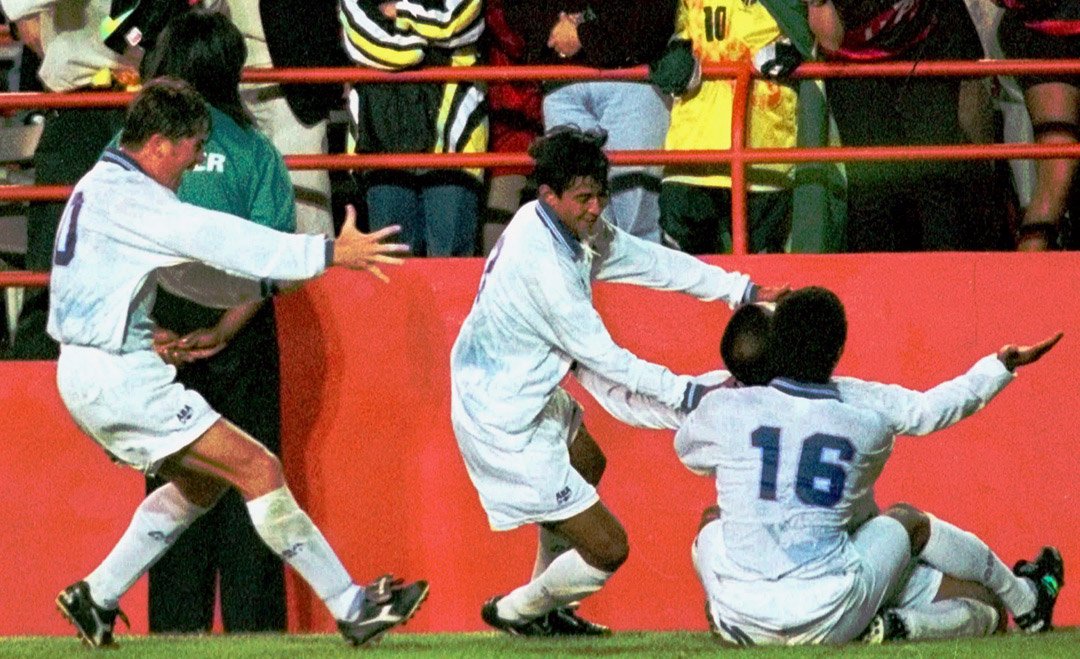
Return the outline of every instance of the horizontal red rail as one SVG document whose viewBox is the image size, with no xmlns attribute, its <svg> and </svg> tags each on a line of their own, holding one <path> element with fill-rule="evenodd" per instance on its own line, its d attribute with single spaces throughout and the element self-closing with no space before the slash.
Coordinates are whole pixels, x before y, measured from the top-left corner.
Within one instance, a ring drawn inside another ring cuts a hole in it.
<svg viewBox="0 0 1080 659">
<path fill-rule="evenodd" d="M 940 160 L 1080 158 L 1080 145 L 1046 145 L 1022 144 L 901 146 L 883 147 L 833 147 L 786 149 L 751 149 L 742 145 L 741 130 L 733 130 L 733 148 L 720 151 L 611 151 L 611 161 L 617 165 L 711 165 L 730 162 L 739 192 L 745 165 L 753 163 L 789 163 L 888 160 L 903 157 Z M 648 73 L 646 67 L 605 70 L 569 65 L 550 66 L 511 66 L 440 67 L 404 72 L 385 72 L 357 67 L 245 69 L 243 80 L 254 83 L 330 83 L 476 81 L 583 80 L 644 80 Z M 804 63 L 792 77 L 797 78 L 944 76 L 979 77 L 997 75 L 1045 74 L 1080 74 L 1080 60 L 986 60 L 865 63 Z M 525 153 L 436 154 L 412 153 L 408 154 L 286 155 L 286 164 L 292 169 L 444 168 L 518 166 L 532 163 Z M 133 95 L 125 92 L 87 92 L 83 93 L 0 93 L 0 110 L 53 108 L 124 107 Z M 0 202 L 25 201 L 62 201 L 70 194 L 71 186 L 0 186 Z M 733 78 L 741 88 L 754 74 L 748 62 L 703 66 L 704 78 Z M 741 195 L 733 202 L 734 253 L 745 253 L 745 220 Z M 9 272 L 0 274 L 0 285 L 45 285 L 47 274 Z"/>
</svg>

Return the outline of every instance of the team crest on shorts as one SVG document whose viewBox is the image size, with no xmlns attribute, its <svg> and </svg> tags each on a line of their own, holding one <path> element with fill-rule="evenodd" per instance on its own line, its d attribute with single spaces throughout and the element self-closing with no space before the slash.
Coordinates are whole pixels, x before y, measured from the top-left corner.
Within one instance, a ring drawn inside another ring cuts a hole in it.
<svg viewBox="0 0 1080 659">
<path fill-rule="evenodd" d="M 568 485 L 555 494 L 557 504 L 562 505 L 566 503 L 569 499 L 571 494 L 571 488 Z"/>
<path fill-rule="evenodd" d="M 185 423 L 192 419 L 193 411 L 190 405 L 184 405 L 184 407 L 177 413 L 176 417 L 180 423 Z"/>
</svg>

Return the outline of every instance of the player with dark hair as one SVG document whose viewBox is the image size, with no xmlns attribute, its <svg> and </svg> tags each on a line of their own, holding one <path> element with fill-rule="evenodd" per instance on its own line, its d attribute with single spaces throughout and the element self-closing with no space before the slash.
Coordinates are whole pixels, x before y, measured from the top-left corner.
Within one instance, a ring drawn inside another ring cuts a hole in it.
<svg viewBox="0 0 1080 659">
<path fill-rule="evenodd" d="M 1011 380 L 1014 368 L 1035 362 L 1057 342 L 1059 335 L 1032 347 L 1007 346 L 978 362 L 966 375 L 935 388 L 935 398 L 919 400 L 917 394 L 879 384 L 850 399 L 831 376 L 843 350 L 847 327 L 842 303 L 828 290 L 811 286 L 780 299 L 773 321 L 778 376 L 766 387 L 711 390 L 686 417 L 676 434 L 675 445 L 681 461 L 694 472 L 715 476 L 721 516 L 703 527 L 695 543 L 697 569 L 709 598 L 711 621 L 722 640 L 735 645 L 769 644 L 842 643 L 858 638 L 899 585 L 907 608 L 934 604 L 943 572 L 961 580 L 983 582 L 1015 616 L 1017 624 L 1029 632 L 1048 629 L 1064 572 L 1059 553 L 1048 546 L 1033 563 L 1021 562 L 1014 575 L 977 537 L 902 503 L 874 517 L 873 488 L 898 434 L 923 434 L 954 423 L 979 409 Z M 1000 622 L 992 603 L 978 601 L 979 592 L 968 589 L 953 620 L 922 611 L 920 634 L 926 638 L 959 621 L 969 630 L 992 631 Z M 941 572 L 904 581 L 914 555 Z"/>
<path fill-rule="evenodd" d="M 56 376 L 59 394 L 78 425 L 116 461 L 146 474 L 159 474 L 170 482 L 144 498 L 118 544 L 95 570 L 60 593 L 56 604 L 84 642 L 96 647 L 113 645 L 113 626 L 119 613 L 118 600 L 193 521 L 210 509 L 230 486 L 240 491 L 258 536 L 300 574 L 330 610 L 347 641 L 362 644 L 409 619 L 429 592 L 425 581 L 404 585 L 388 575 L 366 589 L 355 584 L 324 537 L 293 498 L 277 458 L 210 407 L 200 394 L 175 382 L 176 368 L 163 362 L 153 350 L 153 324 L 149 317 L 159 281 L 203 304 L 229 306 L 266 296 L 281 286 L 293 287 L 338 265 L 382 276 L 379 265 L 400 263 L 393 255 L 408 247 L 380 242 L 396 231 L 394 227 L 366 235 L 355 229 L 355 213 L 350 212 L 339 239 L 281 233 L 230 215 L 180 202 L 174 194 L 183 174 L 201 161 L 210 118 L 204 100 L 185 82 L 165 78 L 149 82 L 130 104 L 118 149 L 107 149 L 98 164 L 77 184 L 65 210 L 57 237 L 50 293 L 49 334 L 61 344 Z"/>
<path fill-rule="evenodd" d="M 1007 625 L 1004 601 L 1010 603 L 1019 627 L 1028 632 L 1049 629 L 1054 599 L 1049 589 L 1040 583 L 1035 600 L 1030 599 L 1029 582 L 1046 582 L 1038 576 L 1044 573 L 1060 587 L 1064 582 L 1058 553 L 1046 547 L 1034 563 L 1021 562 L 1016 573 L 1031 580 L 1027 583 L 1014 577 L 978 537 L 906 505 L 895 513 L 907 516 L 930 537 L 919 561 L 910 561 L 899 584 L 861 638 L 868 642 L 986 635 Z M 986 378 L 973 371 L 922 393 L 842 376 L 827 379 L 845 403 L 908 419 L 912 434 L 924 434 L 953 423 L 986 403 L 999 387 L 980 383 Z M 796 344 L 814 351 L 813 365 L 799 365 L 792 372 L 821 372 L 838 359 L 847 325 L 839 300 L 825 289 L 809 288 L 782 302 L 781 331 L 787 337 L 789 353 Z M 772 333 L 772 314 L 766 305 L 748 305 L 735 311 L 721 340 L 724 363 L 732 371 L 714 371 L 695 378 L 704 396 L 716 388 L 739 386 L 732 374 L 747 384 L 764 374 L 764 383 L 772 379 L 767 370 L 779 362 L 763 354 L 781 343 L 765 336 Z M 619 419 L 633 426 L 677 430 L 685 423 L 688 413 L 668 408 L 644 396 L 634 395 L 598 375 L 579 368 L 574 375 L 604 408 Z M 1035 360 L 1053 345 L 1055 338 L 1027 350 L 1006 345 L 995 358 L 1010 369 Z M 852 532 L 879 514 L 871 488 L 853 505 L 848 530 Z M 708 555 L 703 557 L 694 543 L 694 562 L 707 589 L 711 579 Z M 721 517 L 720 506 L 713 504 L 703 512 L 701 528 Z M 801 322 L 800 311 L 820 324 Z M 718 631 L 710 611 L 710 627 Z M 816 347 L 812 336 L 823 336 Z"/>
<path fill-rule="evenodd" d="M 529 151 L 536 160 L 537 201 L 523 205 L 505 230 L 486 263 L 475 301 L 451 352 L 452 423 L 467 469 L 494 530 L 509 530 L 530 522 L 540 525 L 539 551 L 532 581 L 505 596 L 492 598 L 483 606 L 482 617 L 490 626 L 517 635 L 598 634 L 608 630 L 575 616 L 569 606 L 600 589 L 625 560 L 629 549 L 624 528 L 600 500 L 595 488 L 606 464 L 603 453 L 581 423 L 581 408 L 559 384 L 574 363 L 677 409 L 688 399 L 690 379 L 640 359 L 614 343 L 592 303 L 592 280 L 618 281 L 686 293 L 704 300 L 723 300 L 733 306 L 758 299 L 774 299 L 782 290 L 755 287 L 744 274 L 730 273 L 689 256 L 634 237 L 612 225 L 606 218 L 608 161 L 603 152 L 604 134 L 560 126 L 537 140 Z"/>
</svg>

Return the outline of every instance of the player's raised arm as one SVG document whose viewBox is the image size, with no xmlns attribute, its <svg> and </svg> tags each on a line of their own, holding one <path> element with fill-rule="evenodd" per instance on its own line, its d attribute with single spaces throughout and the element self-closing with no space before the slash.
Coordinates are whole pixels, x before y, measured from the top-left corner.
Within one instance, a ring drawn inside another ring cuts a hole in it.
<svg viewBox="0 0 1080 659">
<path fill-rule="evenodd" d="M 356 225 L 356 212 L 354 206 L 350 205 L 346 207 L 346 217 L 341 231 L 334 243 L 333 265 L 358 270 L 365 270 L 386 283 L 390 279 L 379 269 L 379 264 L 390 265 L 400 265 L 404 260 L 394 255 L 408 253 L 410 248 L 408 244 L 392 243 L 384 243 L 383 240 L 400 232 L 401 227 L 397 225 L 389 226 L 372 233 L 364 233 L 359 231 Z"/>
<path fill-rule="evenodd" d="M 1013 371 L 1018 367 L 1034 363 L 1053 348 L 1063 336 L 1063 331 L 1037 344 L 1029 346 L 1018 346 L 1011 344 L 1004 346 L 998 351 L 997 356 L 1009 371 Z"/>
</svg>

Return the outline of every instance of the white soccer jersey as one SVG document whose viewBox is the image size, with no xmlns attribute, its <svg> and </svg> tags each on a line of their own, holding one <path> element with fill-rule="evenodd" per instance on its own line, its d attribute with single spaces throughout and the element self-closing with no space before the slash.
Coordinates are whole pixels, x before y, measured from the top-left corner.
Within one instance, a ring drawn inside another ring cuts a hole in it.
<svg viewBox="0 0 1080 659">
<path fill-rule="evenodd" d="M 464 434 L 508 450 L 521 450 L 529 441 L 540 414 L 574 361 L 636 392 L 646 394 L 672 407 L 680 406 L 690 379 L 640 359 L 613 341 L 592 303 L 592 279 L 638 284 L 657 289 L 684 292 L 703 300 L 724 300 L 733 306 L 753 295 L 749 277 L 710 266 L 693 257 L 636 238 L 605 222 L 590 246 L 581 244 L 541 202 L 530 202 L 517 212 L 487 260 L 476 298 L 451 352 L 452 416 L 460 440 Z"/>
<path fill-rule="evenodd" d="M 160 278 L 172 280 L 173 288 L 198 302 L 214 304 L 235 303 L 270 293 L 270 280 L 297 280 L 312 277 L 324 271 L 332 261 L 332 243 L 322 236 L 294 235 L 275 231 L 227 214 L 180 202 L 172 191 L 150 178 L 124 152 L 110 149 L 76 186 L 66 208 L 57 234 L 50 288 L 49 334 L 61 344 L 93 347 L 117 354 L 152 348 L 152 323 L 149 317 Z M 222 296 L 217 288 L 228 283 L 231 294 Z M 235 286 L 241 280 L 251 281 L 247 287 Z M 172 274 L 166 269 L 179 266 Z"/>
<path fill-rule="evenodd" d="M 780 378 L 766 387 L 713 390 L 706 394 L 677 431 L 674 445 L 682 462 L 693 471 L 714 473 L 723 513 L 721 518 L 730 574 L 719 575 L 743 580 L 816 577 L 848 569 L 852 554 L 847 550 L 848 534 L 856 517 L 864 515 L 867 502 L 872 502 L 874 484 L 891 452 L 896 434 L 925 434 L 957 422 L 983 406 L 1014 377 L 995 356 L 987 356 L 965 374 L 922 394 L 891 385 L 879 385 L 842 377 L 829 385 L 811 385 Z"/>
</svg>

